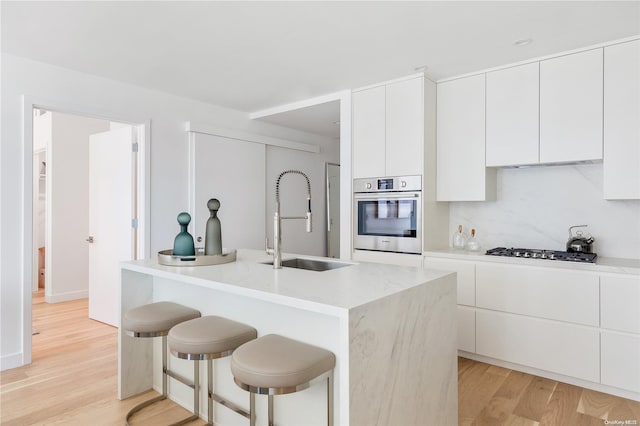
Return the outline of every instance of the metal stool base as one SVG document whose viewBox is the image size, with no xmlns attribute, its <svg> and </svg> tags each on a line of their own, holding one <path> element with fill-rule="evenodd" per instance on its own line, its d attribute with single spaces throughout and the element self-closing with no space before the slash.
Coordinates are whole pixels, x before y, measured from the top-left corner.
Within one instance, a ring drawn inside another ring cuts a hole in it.
<svg viewBox="0 0 640 426">
<path fill-rule="evenodd" d="M 167 341 L 167 336 L 168 332 L 147 333 L 144 335 L 127 331 L 127 334 L 133 337 L 162 337 L 162 394 L 149 400 L 143 402 L 135 406 L 127 412 L 125 419 L 125 426 L 131 426 L 130 418 L 136 413 L 147 407 L 163 400 L 167 399 L 167 383 L 168 377 L 174 378 L 190 387 L 194 388 L 194 411 L 193 415 L 170 425 L 171 426 L 176 426 L 185 424 L 199 419 L 199 390 L 197 378 L 200 376 L 197 362 L 194 367 L 194 377 L 197 379 L 192 383 L 167 369 L 167 352 L 168 348 Z"/>
<path fill-rule="evenodd" d="M 322 382 L 326 382 L 327 407 L 327 426 L 333 426 L 333 371 L 331 370 L 313 379 L 309 382 L 289 387 L 263 387 L 246 384 L 234 377 L 235 383 L 241 388 L 249 392 L 251 399 L 251 409 L 250 426 L 255 426 L 255 421 L 254 398 L 256 394 L 268 395 L 268 426 L 274 426 L 274 395 L 280 395 L 293 393 L 304 390 L 317 383 Z"/>
</svg>

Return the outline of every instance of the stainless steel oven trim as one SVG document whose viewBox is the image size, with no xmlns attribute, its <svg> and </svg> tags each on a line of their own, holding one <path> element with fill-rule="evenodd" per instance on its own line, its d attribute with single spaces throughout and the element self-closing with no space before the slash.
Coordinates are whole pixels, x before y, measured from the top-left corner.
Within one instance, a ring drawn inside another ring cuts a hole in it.
<svg viewBox="0 0 640 426">
<path fill-rule="evenodd" d="M 409 192 L 392 192 L 370 193 L 358 193 L 354 194 L 354 199 L 359 199 L 381 200 L 388 199 L 408 199 L 421 198 L 421 191 L 411 191 Z"/>
</svg>

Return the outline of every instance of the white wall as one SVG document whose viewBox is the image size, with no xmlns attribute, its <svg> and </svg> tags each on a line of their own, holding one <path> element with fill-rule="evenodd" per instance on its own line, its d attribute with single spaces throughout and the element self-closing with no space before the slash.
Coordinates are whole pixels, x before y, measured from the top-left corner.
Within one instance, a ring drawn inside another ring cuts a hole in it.
<svg viewBox="0 0 640 426">
<path fill-rule="evenodd" d="M 45 291 L 45 300 L 49 303 L 88 297 L 88 269 L 89 255 L 88 244 L 85 240 L 89 234 L 89 135 L 108 131 L 110 127 L 109 121 L 57 112 L 53 112 L 50 160 L 48 164 L 47 203 L 51 219 L 47 228 L 48 241 L 47 252 L 48 256 Z"/>
<path fill-rule="evenodd" d="M 640 200 L 618 201 L 603 200 L 603 164 L 582 164 L 580 165 L 547 166 L 513 169 L 499 169 L 497 175 L 497 202 L 450 202 L 450 235 L 461 223 L 468 234 L 471 228 L 476 228 L 478 237 L 485 250 L 497 246 L 565 250 L 569 226 L 588 224 L 588 230 L 595 238 L 594 250 L 600 256 L 630 258 L 640 258 Z"/>
<path fill-rule="evenodd" d="M 311 183 L 312 211 L 312 233 L 306 233 L 306 220 L 282 220 L 282 244 L 281 248 L 283 252 L 305 254 L 320 256 L 326 256 L 326 201 L 325 166 L 326 162 L 339 163 L 339 153 L 340 145 L 338 141 L 327 138 L 320 146 L 321 153 L 313 153 L 298 151 L 272 146 L 267 146 L 266 157 L 266 229 L 270 246 L 273 247 L 273 217 L 275 210 L 275 188 L 278 175 L 285 170 L 296 169 L 306 173 Z M 306 181 L 302 176 L 294 174 L 287 174 L 281 179 L 280 190 L 280 196 L 281 216 L 305 216 L 307 208 L 307 188 Z"/>
<path fill-rule="evenodd" d="M 73 107 L 71 112 L 81 113 L 88 109 L 95 115 L 120 121 L 140 123 L 149 119 L 151 124 L 151 201 L 150 212 L 151 254 L 171 245 L 175 234 L 175 211 L 188 210 L 188 136 L 185 130 L 185 122 L 190 121 L 237 129 L 300 142 L 314 143 L 323 138 L 265 123 L 249 120 L 245 113 L 65 69 L 2 53 L 1 143 L 0 148 L 1 163 L 0 182 L 1 201 L 0 220 L 2 236 L 0 247 L 1 264 L 0 277 L 0 339 L 2 343 L 0 350 L 0 369 L 11 368 L 23 364 L 25 344 L 29 350 L 29 343 L 23 340 L 24 319 L 30 317 L 29 293 L 23 292 L 23 285 L 32 286 L 25 265 L 32 260 L 30 255 L 25 259 L 25 248 L 32 243 L 23 239 L 23 232 L 26 222 L 31 223 L 31 212 L 24 212 L 23 195 L 31 192 L 31 187 L 25 187 L 24 174 L 25 161 L 22 134 L 22 95 L 26 95 L 46 107 L 57 103 Z"/>
</svg>

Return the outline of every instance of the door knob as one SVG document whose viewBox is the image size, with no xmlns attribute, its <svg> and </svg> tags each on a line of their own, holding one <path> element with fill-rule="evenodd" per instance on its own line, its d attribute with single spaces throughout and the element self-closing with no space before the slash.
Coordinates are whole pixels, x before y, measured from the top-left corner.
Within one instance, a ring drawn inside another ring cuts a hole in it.
<svg viewBox="0 0 640 426">
<path fill-rule="evenodd" d="M 87 239 L 86 237 L 86 241 L 90 243 L 94 243 L 94 238 L 93 236 L 89 236 Z"/>
</svg>

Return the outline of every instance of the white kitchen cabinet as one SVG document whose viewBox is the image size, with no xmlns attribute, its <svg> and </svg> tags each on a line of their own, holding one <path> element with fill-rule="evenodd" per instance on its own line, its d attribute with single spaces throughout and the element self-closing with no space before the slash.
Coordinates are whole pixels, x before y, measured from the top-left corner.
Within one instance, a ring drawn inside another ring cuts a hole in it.
<svg viewBox="0 0 640 426">
<path fill-rule="evenodd" d="M 460 305 L 475 306 L 476 293 L 475 280 L 475 265 L 473 262 L 457 261 L 455 260 L 425 257 L 423 264 L 424 269 L 425 268 L 449 271 L 457 273 L 457 303 Z"/>
<path fill-rule="evenodd" d="M 615 333 L 601 332 L 601 383 L 607 385 L 635 392 L 640 392 L 640 336 L 628 335 Z"/>
<path fill-rule="evenodd" d="M 597 274 L 588 272 L 488 263 L 477 263 L 476 268 L 476 307 L 542 318 L 552 319 L 599 327 L 599 278 Z"/>
<path fill-rule="evenodd" d="M 486 73 L 486 166 L 507 166 L 531 164 L 539 163 L 539 62 L 536 62 L 492 72 Z"/>
<path fill-rule="evenodd" d="M 415 78 L 386 85 L 386 140 L 385 151 L 386 165 L 385 176 L 422 175 L 424 135 L 424 110 L 423 99 L 424 95 L 423 78 Z"/>
<path fill-rule="evenodd" d="M 437 201 L 483 201 L 495 198 L 495 170 L 485 168 L 485 75 L 481 74 L 440 83 L 437 88 Z"/>
<path fill-rule="evenodd" d="M 463 306 L 457 306 L 457 320 L 458 342 L 458 349 L 461 350 L 473 353 L 476 351 L 476 347 L 475 343 L 476 335 L 475 330 L 476 326 L 475 321 L 475 309 Z"/>
<path fill-rule="evenodd" d="M 601 327 L 607 329 L 640 334 L 640 277 L 636 276 L 607 274 L 602 274 L 600 279 L 601 321 Z"/>
<path fill-rule="evenodd" d="M 353 178 L 391 176 L 423 175 L 424 118 L 424 91 L 423 76 L 353 92 L 353 109 L 352 113 L 353 127 Z"/>
<path fill-rule="evenodd" d="M 380 86 L 355 92 L 352 98 L 352 127 L 353 173 L 354 178 L 385 176 L 385 86 Z"/>
<path fill-rule="evenodd" d="M 476 353 L 501 360 L 595 382 L 600 382 L 600 332 L 596 329 L 559 322 L 483 310 L 479 309 L 476 313 Z"/>
<path fill-rule="evenodd" d="M 540 62 L 540 163 L 558 163 L 602 159 L 603 149 L 603 49 L 596 49 L 546 60 Z"/>
<path fill-rule="evenodd" d="M 605 199 L 640 199 L 640 39 L 631 42 L 605 47 L 604 52 L 604 150 L 603 173 L 603 190 Z"/>
</svg>

